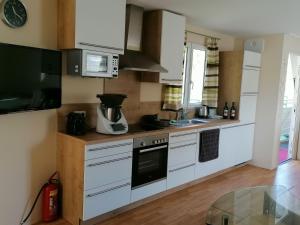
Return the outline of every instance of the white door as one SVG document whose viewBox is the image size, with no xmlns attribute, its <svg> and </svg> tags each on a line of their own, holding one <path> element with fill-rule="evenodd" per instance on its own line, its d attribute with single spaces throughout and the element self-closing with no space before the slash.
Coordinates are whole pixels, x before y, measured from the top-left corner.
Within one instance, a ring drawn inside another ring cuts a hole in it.
<svg viewBox="0 0 300 225">
<path fill-rule="evenodd" d="M 76 47 L 86 49 L 99 49 L 105 52 L 108 51 L 110 52 L 123 54 L 124 50 L 125 26 L 126 1 L 122 0 L 77 0 L 76 3 Z"/>
<path fill-rule="evenodd" d="M 240 106 L 239 117 L 240 121 L 242 124 L 255 123 L 256 110 L 257 100 L 257 95 L 255 94 L 251 94 L 247 95 L 242 95 L 240 99 Z"/>
<path fill-rule="evenodd" d="M 162 25 L 161 48 L 161 55 L 160 62 L 162 66 L 168 70 L 168 73 L 160 73 L 160 83 L 175 84 L 182 84 L 183 61 L 184 47 L 185 23 L 185 17 L 180 15 L 165 11 L 163 11 Z"/>
</svg>

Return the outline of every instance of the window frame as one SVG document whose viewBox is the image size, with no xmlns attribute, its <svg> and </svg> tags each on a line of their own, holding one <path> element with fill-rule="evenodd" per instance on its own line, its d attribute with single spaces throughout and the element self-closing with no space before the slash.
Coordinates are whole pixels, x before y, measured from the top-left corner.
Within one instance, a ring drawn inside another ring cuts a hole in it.
<svg viewBox="0 0 300 225">
<path fill-rule="evenodd" d="M 198 107 L 202 105 L 202 102 L 196 103 L 190 103 L 191 84 L 192 74 L 193 53 L 193 49 L 205 51 L 205 56 L 203 80 L 203 88 L 204 86 L 204 81 L 206 72 L 207 58 L 207 49 L 205 46 L 198 44 L 190 42 L 188 42 L 185 47 L 186 49 L 186 53 L 184 60 L 185 60 L 184 65 L 184 76 L 183 85 L 182 102 L 183 108 L 194 108 Z"/>
</svg>

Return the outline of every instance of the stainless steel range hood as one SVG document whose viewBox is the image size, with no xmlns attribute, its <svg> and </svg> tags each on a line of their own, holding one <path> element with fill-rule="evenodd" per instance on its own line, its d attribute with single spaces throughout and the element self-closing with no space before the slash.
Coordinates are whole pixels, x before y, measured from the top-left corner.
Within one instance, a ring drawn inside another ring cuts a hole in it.
<svg viewBox="0 0 300 225">
<path fill-rule="evenodd" d="M 119 65 L 121 70 L 143 71 L 150 72 L 162 72 L 167 73 L 165 72 L 169 72 L 164 68 L 157 62 L 147 55 L 143 54 L 141 44 L 142 46 L 142 38 L 143 18 L 144 8 L 134 5 L 127 5 L 126 12 L 126 20 L 125 47 L 126 49 L 124 55 L 120 55 L 120 61 Z"/>
</svg>

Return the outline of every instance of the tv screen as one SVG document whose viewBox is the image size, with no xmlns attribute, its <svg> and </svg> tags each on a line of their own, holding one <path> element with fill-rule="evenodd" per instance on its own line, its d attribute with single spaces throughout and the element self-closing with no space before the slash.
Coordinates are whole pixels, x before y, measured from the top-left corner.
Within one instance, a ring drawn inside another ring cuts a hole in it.
<svg viewBox="0 0 300 225">
<path fill-rule="evenodd" d="M 40 110 L 58 108 L 61 106 L 61 52 L 57 51 L 28 47 L 5 44 L 0 43 L 0 114 L 5 114 L 15 112 L 33 110 Z"/>
</svg>

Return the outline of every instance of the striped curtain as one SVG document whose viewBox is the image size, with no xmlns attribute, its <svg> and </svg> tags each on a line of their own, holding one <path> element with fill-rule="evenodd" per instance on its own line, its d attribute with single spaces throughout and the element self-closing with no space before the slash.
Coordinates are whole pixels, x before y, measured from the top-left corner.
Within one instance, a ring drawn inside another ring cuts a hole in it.
<svg viewBox="0 0 300 225">
<path fill-rule="evenodd" d="M 163 108 L 164 110 L 177 111 L 181 109 L 182 109 L 182 102 L 181 104 L 182 96 L 182 88 L 181 86 L 177 86 L 167 85 L 166 87 L 165 85 L 164 100 Z"/>
<path fill-rule="evenodd" d="M 219 82 L 218 78 L 219 70 L 219 52 L 217 40 L 216 38 L 206 38 L 207 56 L 207 65 L 204 80 L 203 94 L 202 99 L 202 103 L 203 105 L 207 105 L 211 107 L 217 107 L 218 99 L 218 88 Z"/>
</svg>

